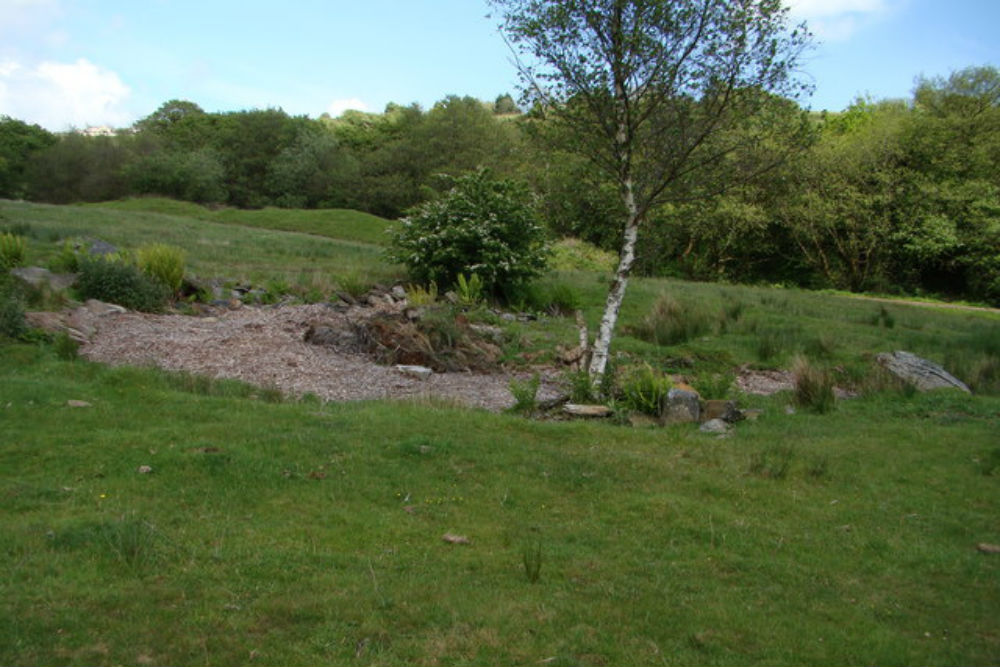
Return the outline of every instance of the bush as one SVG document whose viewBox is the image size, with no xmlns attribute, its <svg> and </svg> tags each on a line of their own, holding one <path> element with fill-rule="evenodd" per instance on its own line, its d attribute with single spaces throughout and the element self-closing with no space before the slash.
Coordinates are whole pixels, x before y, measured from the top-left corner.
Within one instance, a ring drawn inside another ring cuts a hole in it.
<svg viewBox="0 0 1000 667">
<path fill-rule="evenodd" d="M 126 308 L 147 312 L 157 312 L 163 309 L 169 296 L 168 288 L 156 280 L 148 276 L 137 267 L 119 258 L 87 257 L 80 260 L 80 274 L 77 284 L 77 290 L 81 298 L 87 299 L 91 298 L 120 305 Z"/>
<path fill-rule="evenodd" d="M 184 252 L 179 248 L 163 244 L 152 244 L 140 248 L 137 253 L 137 260 L 139 268 L 147 275 L 157 280 L 170 289 L 173 294 L 177 294 L 180 290 L 183 281 L 184 271 Z"/>
<path fill-rule="evenodd" d="M 458 178 L 454 187 L 439 199 L 425 203 L 410 211 L 392 235 L 388 257 L 406 266 L 412 279 L 423 284 L 451 285 L 457 283 L 459 275 L 478 276 L 487 292 L 496 294 L 538 276 L 545 269 L 547 254 L 544 229 L 538 222 L 526 191 L 509 181 L 493 179 L 486 169 Z"/>
<path fill-rule="evenodd" d="M 0 266 L 4 271 L 20 266 L 24 262 L 27 249 L 27 244 L 26 239 L 22 236 L 16 235 L 9 233 L 4 233 L 0 235 Z"/>
</svg>

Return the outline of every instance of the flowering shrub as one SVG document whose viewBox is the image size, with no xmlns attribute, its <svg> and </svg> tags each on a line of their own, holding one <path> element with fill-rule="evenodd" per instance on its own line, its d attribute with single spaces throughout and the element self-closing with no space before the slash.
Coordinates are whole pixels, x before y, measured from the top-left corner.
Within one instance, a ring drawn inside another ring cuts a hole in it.
<svg viewBox="0 0 1000 667">
<path fill-rule="evenodd" d="M 538 223 L 528 194 L 511 181 L 493 179 L 487 170 L 482 169 L 457 179 L 454 187 L 440 198 L 423 204 L 411 210 L 392 233 L 388 258 L 406 266 L 412 279 L 423 284 L 453 285 L 460 276 L 478 276 L 487 291 L 498 294 L 539 275 L 544 270 L 548 254 L 543 227 Z"/>
</svg>

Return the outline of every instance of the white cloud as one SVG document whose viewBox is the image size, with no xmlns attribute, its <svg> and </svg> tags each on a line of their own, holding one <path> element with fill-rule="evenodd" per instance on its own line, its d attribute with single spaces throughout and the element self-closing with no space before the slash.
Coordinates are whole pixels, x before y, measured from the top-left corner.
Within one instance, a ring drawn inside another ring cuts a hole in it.
<svg viewBox="0 0 1000 667">
<path fill-rule="evenodd" d="M 131 123 L 130 115 L 124 110 L 124 104 L 131 92 L 115 72 L 100 67 L 82 58 L 73 63 L 44 62 L 31 67 L 11 60 L 0 62 L 0 114 L 41 125 L 51 130 L 60 131 L 73 127 L 82 128 L 93 125 L 125 126 Z"/>
<path fill-rule="evenodd" d="M 358 98 L 351 98 L 347 99 L 338 99 L 331 102 L 326 109 L 330 116 L 335 118 L 339 116 L 346 110 L 368 111 L 368 107 L 363 101 Z"/>
<path fill-rule="evenodd" d="M 863 27 L 884 16 L 892 9 L 892 4 L 898 4 L 900 0 L 790 0 L 789 5 L 793 18 L 806 21 L 811 31 L 824 41 L 846 41 Z"/>
</svg>

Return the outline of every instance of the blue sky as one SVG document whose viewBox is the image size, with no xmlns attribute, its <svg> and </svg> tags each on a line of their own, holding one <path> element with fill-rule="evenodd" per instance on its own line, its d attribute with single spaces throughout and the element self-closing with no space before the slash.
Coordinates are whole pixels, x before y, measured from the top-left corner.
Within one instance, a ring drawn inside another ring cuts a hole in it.
<svg viewBox="0 0 1000 667">
<path fill-rule="evenodd" d="M 429 106 L 451 93 L 492 100 L 502 92 L 516 93 L 517 78 L 510 56 L 484 1 L 475 0 L 285 0 L 281 3 L 237 0 L 0 0 L 0 113 L 56 130 L 95 125 L 125 126 L 154 111 L 164 100 L 188 99 L 211 111 L 279 107 L 292 114 L 338 114 L 346 107 L 380 112 L 388 102 Z M 917 75 L 940 76 L 969 65 L 1000 65 L 1000 0 L 792 0 L 794 17 L 807 21 L 819 46 L 808 55 L 802 70 L 817 88 L 808 105 L 815 109 L 841 110 L 857 96 L 908 97 Z"/>
</svg>

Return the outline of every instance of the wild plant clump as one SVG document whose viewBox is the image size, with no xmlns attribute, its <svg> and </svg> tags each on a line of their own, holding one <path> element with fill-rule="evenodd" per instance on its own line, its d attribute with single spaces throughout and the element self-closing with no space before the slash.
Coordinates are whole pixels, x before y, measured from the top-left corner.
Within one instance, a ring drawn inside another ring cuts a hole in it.
<svg viewBox="0 0 1000 667">
<path fill-rule="evenodd" d="M 172 293 L 176 294 L 180 291 L 184 274 L 184 252 L 179 248 L 164 244 L 154 244 L 140 247 L 137 254 L 137 262 L 139 267 L 144 273 L 160 282 L 170 289 Z"/>
<path fill-rule="evenodd" d="M 646 364 L 623 374 L 619 391 L 622 402 L 627 409 L 655 416 L 659 414 L 661 406 L 673 384 L 670 377 Z"/>
<path fill-rule="evenodd" d="M 9 233 L 4 233 L 0 235 L 0 268 L 7 270 L 17 267 L 23 264 L 27 253 L 27 240 L 22 236 Z"/>
<path fill-rule="evenodd" d="M 120 258 L 87 257 L 80 260 L 80 275 L 77 282 L 77 290 L 80 296 L 85 299 L 91 298 L 120 305 L 129 309 L 147 312 L 157 312 L 163 309 L 170 295 L 168 286 L 149 276 L 134 265 Z"/>
<path fill-rule="evenodd" d="M 794 395 L 796 404 L 800 407 L 821 414 L 829 412 L 834 408 L 836 399 L 833 389 L 833 380 L 828 370 L 812 365 L 805 357 L 798 357 L 794 362 L 792 370 L 795 381 Z"/>
</svg>

